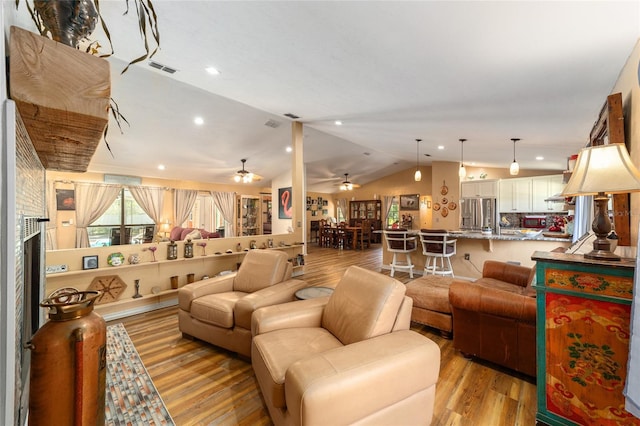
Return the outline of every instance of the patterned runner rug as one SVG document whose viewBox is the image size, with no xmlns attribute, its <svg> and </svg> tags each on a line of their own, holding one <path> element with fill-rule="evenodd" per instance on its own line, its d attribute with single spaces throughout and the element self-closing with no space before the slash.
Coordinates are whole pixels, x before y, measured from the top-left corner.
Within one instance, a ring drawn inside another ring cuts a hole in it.
<svg viewBox="0 0 640 426">
<path fill-rule="evenodd" d="M 107 357 L 105 423 L 110 426 L 123 425 L 174 425 L 173 421 L 123 325 L 119 323 L 107 327 Z"/>
</svg>

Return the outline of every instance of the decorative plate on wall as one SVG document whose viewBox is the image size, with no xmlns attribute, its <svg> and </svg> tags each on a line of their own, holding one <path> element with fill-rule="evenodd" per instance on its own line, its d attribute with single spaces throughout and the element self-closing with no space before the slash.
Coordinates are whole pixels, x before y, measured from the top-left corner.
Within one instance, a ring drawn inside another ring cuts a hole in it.
<svg viewBox="0 0 640 426">
<path fill-rule="evenodd" d="M 444 217 L 447 217 L 449 213 L 449 211 L 447 207 L 443 207 L 441 211 L 441 215 Z"/>
<path fill-rule="evenodd" d="M 107 263 L 111 266 L 119 266 L 123 264 L 124 262 L 124 257 L 122 253 L 118 252 L 114 253 L 112 253 L 108 256 L 107 261 Z"/>
<path fill-rule="evenodd" d="M 451 203 L 450 201 L 448 208 L 449 206 L 449 210 L 455 210 L 457 207 L 457 203 L 452 201 Z"/>
<path fill-rule="evenodd" d="M 434 211 L 439 211 L 441 207 L 442 206 L 438 203 L 434 203 L 433 208 Z"/>
<path fill-rule="evenodd" d="M 107 276 L 101 276 L 95 277 L 90 285 L 89 284 L 88 290 L 95 290 L 100 291 L 101 295 L 96 300 L 96 305 L 99 304 L 111 302 L 117 300 L 124 291 L 127 286 L 119 277 L 118 275 L 111 275 Z"/>
</svg>

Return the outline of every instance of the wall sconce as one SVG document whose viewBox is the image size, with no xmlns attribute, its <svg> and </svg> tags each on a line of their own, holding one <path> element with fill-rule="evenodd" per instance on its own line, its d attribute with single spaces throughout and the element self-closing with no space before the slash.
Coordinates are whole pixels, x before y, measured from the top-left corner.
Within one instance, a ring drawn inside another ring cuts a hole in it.
<svg viewBox="0 0 640 426">
<path fill-rule="evenodd" d="M 611 252 L 610 242 L 607 237 L 612 227 L 608 212 L 608 194 L 635 192 L 640 191 L 640 173 L 631 160 L 626 147 L 622 144 L 610 144 L 585 148 L 580 151 L 573 173 L 561 196 L 566 197 L 571 196 L 594 195 L 596 210 L 592 228 L 597 238 L 594 242 L 592 251 L 584 255 L 585 258 L 601 260 L 620 260 L 620 257 Z"/>
</svg>

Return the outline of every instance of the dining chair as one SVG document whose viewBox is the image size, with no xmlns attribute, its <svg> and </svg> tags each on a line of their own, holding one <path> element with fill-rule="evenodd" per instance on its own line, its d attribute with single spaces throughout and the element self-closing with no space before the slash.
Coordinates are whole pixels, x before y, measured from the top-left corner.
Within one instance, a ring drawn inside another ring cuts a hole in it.
<svg viewBox="0 0 640 426">
<path fill-rule="evenodd" d="M 387 246 L 387 251 L 393 253 L 393 258 L 391 264 L 391 271 L 390 276 L 393 277 L 396 270 L 409 272 L 411 278 L 413 278 L 413 269 L 415 265 L 412 263 L 411 256 L 411 252 L 415 251 L 417 246 L 416 242 L 417 238 L 405 229 L 393 229 L 391 230 L 384 230 L 383 233 Z M 403 253 L 405 256 L 405 261 L 401 260 L 398 255 L 402 255 Z"/>
<path fill-rule="evenodd" d="M 363 246 L 366 244 L 367 248 L 370 248 L 372 239 L 372 234 L 373 230 L 372 221 L 368 219 L 362 221 L 362 227 L 361 231 L 362 235 L 359 241 L 361 241 Z M 364 247 L 360 248 L 364 249 Z"/>
<path fill-rule="evenodd" d="M 424 270 L 425 274 L 440 275 L 449 275 L 454 278 L 454 274 L 450 258 L 456 254 L 456 239 L 451 237 L 446 230 L 436 229 L 422 229 L 419 234 L 423 252 L 426 258 Z M 438 260 L 440 260 L 440 265 L 438 268 Z"/>
<path fill-rule="evenodd" d="M 351 242 L 350 235 L 351 233 L 346 230 L 347 225 L 346 222 L 342 221 L 337 226 L 335 233 L 335 246 L 341 248 L 345 248 L 350 247 Z"/>
</svg>

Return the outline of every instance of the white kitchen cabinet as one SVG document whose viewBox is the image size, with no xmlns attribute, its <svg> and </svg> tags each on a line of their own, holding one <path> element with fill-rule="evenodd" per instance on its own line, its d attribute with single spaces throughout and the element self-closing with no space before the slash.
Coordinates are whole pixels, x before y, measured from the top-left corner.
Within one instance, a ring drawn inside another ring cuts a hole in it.
<svg viewBox="0 0 640 426">
<path fill-rule="evenodd" d="M 560 212 L 565 211 L 564 203 L 560 202 L 543 201 L 546 199 L 562 192 L 564 188 L 563 177 L 562 175 L 553 175 L 549 176 L 541 176 L 531 178 L 532 182 L 532 206 L 533 212 Z"/>
<path fill-rule="evenodd" d="M 480 181 L 470 181 L 461 183 L 461 198 L 473 198 L 477 197 L 488 198 L 494 198 L 498 196 L 498 180 L 482 180 Z"/>
<path fill-rule="evenodd" d="M 532 183 L 531 178 L 517 178 L 513 179 L 504 179 L 499 181 L 499 206 L 500 212 L 508 213 L 511 212 L 526 213 L 532 211 L 531 199 Z"/>
</svg>

